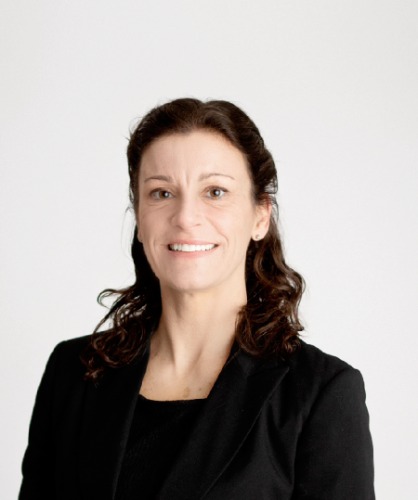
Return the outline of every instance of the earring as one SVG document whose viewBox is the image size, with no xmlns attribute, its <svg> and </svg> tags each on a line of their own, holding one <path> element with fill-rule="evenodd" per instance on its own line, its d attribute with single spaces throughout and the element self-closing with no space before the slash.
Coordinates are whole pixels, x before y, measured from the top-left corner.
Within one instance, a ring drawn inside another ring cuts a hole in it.
<svg viewBox="0 0 418 500">
<path fill-rule="evenodd" d="M 253 239 L 256 241 L 258 241 L 260 239 L 260 235 L 258 234 L 256 234 Z"/>
</svg>

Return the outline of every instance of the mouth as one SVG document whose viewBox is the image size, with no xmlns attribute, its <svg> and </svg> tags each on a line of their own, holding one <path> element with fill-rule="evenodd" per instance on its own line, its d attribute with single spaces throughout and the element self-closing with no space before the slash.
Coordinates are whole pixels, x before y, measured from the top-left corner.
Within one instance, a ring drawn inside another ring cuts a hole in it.
<svg viewBox="0 0 418 500">
<path fill-rule="evenodd" d="M 183 244 L 175 243 L 173 244 L 169 244 L 168 247 L 170 251 L 179 252 L 187 252 L 185 253 L 200 252 L 209 251 L 215 248 L 218 245 L 212 244 Z"/>
</svg>

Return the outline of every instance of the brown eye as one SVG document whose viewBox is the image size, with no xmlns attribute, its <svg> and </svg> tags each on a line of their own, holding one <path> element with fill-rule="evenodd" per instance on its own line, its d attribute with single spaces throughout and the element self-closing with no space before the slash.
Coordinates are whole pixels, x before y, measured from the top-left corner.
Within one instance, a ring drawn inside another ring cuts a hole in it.
<svg viewBox="0 0 418 500">
<path fill-rule="evenodd" d="M 216 187 L 208 190 L 208 196 L 213 199 L 220 199 L 225 194 L 225 190 L 221 188 Z"/>
<path fill-rule="evenodd" d="M 172 197 L 172 195 L 169 191 L 158 189 L 159 190 L 154 190 L 151 194 L 152 198 L 159 200 L 168 199 Z"/>
</svg>

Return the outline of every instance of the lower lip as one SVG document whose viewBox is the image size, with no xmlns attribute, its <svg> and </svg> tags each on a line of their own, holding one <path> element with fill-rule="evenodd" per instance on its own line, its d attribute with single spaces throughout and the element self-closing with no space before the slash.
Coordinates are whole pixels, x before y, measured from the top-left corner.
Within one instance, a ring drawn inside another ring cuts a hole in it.
<svg viewBox="0 0 418 500">
<path fill-rule="evenodd" d="M 215 246 L 215 247 L 209 250 L 196 251 L 190 252 L 177 251 L 168 249 L 169 253 L 175 257 L 184 258 L 193 258 L 207 256 L 212 254 L 218 247 L 219 246 Z"/>
</svg>

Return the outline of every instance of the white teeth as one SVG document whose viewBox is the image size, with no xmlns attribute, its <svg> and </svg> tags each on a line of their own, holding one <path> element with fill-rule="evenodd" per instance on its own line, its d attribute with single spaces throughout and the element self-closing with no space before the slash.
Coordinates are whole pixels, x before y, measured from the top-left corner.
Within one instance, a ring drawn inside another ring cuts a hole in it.
<svg viewBox="0 0 418 500">
<path fill-rule="evenodd" d="M 182 252 L 192 252 L 207 251 L 213 249 L 215 246 L 215 244 L 200 245 L 178 244 L 170 244 L 169 246 L 170 250 Z"/>
</svg>

